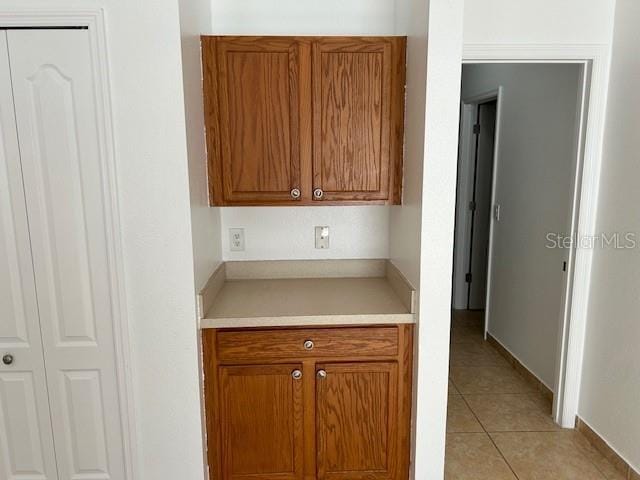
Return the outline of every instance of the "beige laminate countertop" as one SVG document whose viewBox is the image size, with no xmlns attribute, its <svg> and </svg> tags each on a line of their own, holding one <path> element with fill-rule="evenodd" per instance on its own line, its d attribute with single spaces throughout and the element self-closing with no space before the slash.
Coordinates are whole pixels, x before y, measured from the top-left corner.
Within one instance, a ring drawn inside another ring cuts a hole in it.
<svg viewBox="0 0 640 480">
<path fill-rule="evenodd" d="M 407 295 L 404 299 L 398 293 L 398 284 L 388 276 L 374 277 L 326 278 L 296 278 L 220 279 L 213 299 L 200 303 L 207 308 L 200 321 L 201 328 L 228 328 L 251 327 L 294 326 L 402 323 L 414 323 L 411 304 L 407 304 Z"/>
</svg>

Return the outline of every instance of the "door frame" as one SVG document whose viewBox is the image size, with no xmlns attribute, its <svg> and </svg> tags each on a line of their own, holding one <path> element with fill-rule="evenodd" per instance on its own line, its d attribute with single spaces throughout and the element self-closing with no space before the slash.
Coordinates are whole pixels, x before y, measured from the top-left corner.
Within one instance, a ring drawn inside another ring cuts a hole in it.
<svg viewBox="0 0 640 480">
<path fill-rule="evenodd" d="M 584 69 L 582 102 L 580 116 L 581 127 L 577 139 L 578 145 L 570 223 L 572 235 L 585 236 L 595 235 L 598 189 L 601 170 L 603 134 L 606 109 L 606 95 L 608 86 L 609 50 L 605 44 L 584 45 L 574 44 L 540 45 L 534 44 L 465 44 L 463 48 L 463 64 L 474 63 L 573 63 L 582 65 Z M 563 300 L 563 307 L 560 313 L 553 417 L 555 421 L 565 428 L 574 428 L 578 407 L 585 334 L 593 252 L 588 249 L 575 248 L 573 244 L 568 253 L 568 265 Z"/>
<path fill-rule="evenodd" d="M 0 13 L 0 28 L 23 27 L 86 27 L 89 33 L 93 78 L 96 87 L 98 132 L 101 154 L 102 185 L 104 194 L 109 267 L 114 334 L 114 342 L 119 401 L 121 408 L 120 424 L 123 438 L 123 454 L 126 479 L 132 480 L 138 477 L 132 371 L 127 366 L 132 364 L 132 354 L 129 335 L 129 325 L 126 307 L 126 297 L 123 254 L 116 170 L 112 106 L 107 52 L 106 31 L 103 8 L 75 8 L 43 3 L 41 8 L 12 5 L 3 7 Z"/>
<path fill-rule="evenodd" d="M 470 127 L 475 121 L 478 105 L 495 100 L 496 104 L 496 115 L 494 139 L 494 153 L 492 163 L 491 198 L 492 214 L 490 218 L 490 223 L 488 249 L 488 258 L 486 284 L 486 292 L 484 322 L 484 337 L 487 338 L 489 322 L 491 275 L 491 266 L 494 228 L 494 220 L 493 209 L 495 205 L 495 188 L 497 180 L 497 168 L 499 160 L 499 154 L 500 130 L 502 114 L 503 86 L 496 87 L 498 88 L 472 96 L 461 98 L 461 107 L 459 165 L 458 179 L 460 179 L 460 170 L 469 167 L 476 152 L 465 146 L 467 142 L 473 142 L 474 134 Z M 467 245 L 465 240 L 471 240 L 469 237 L 467 216 L 465 214 L 464 219 L 465 223 L 462 235 L 463 244 Z M 468 199 L 471 178 L 467 177 L 464 187 Z M 458 282 L 459 278 L 454 275 L 454 282 Z M 457 285 L 454 285 L 454 291 L 457 295 Z M 456 222 L 456 230 L 461 227 Z M 456 218 L 459 213 L 456 207 Z M 457 187 L 459 195 L 461 187 Z M 456 233 L 456 241 L 459 234 Z M 456 263 L 459 261 L 456 255 Z M 465 213 L 469 209 L 464 209 Z"/>
</svg>

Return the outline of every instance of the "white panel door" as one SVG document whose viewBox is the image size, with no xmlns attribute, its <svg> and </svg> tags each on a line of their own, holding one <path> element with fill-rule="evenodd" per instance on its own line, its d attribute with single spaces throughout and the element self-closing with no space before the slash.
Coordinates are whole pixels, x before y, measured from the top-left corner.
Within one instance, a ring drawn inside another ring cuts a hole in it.
<svg viewBox="0 0 640 480">
<path fill-rule="evenodd" d="M 0 360 L 0 478 L 10 480 L 57 479 L 43 356 L 24 194 L 9 68 L 6 32 L 0 32 L 0 357 L 11 356 Z"/>
<path fill-rule="evenodd" d="M 124 479 L 122 425 L 116 374 L 112 301 L 112 276 L 108 242 L 106 192 L 103 177 L 99 130 L 100 126 L 88 30 L 11 30 L 7 34 L 31 241 L 57 462 L 60 480 Z"/>
</svg>

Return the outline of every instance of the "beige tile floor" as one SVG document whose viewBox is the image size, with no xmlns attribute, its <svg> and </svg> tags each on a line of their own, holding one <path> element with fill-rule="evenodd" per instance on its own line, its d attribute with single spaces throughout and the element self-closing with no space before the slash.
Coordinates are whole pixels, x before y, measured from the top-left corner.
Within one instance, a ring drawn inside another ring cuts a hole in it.
<svg viewBox="0 0 640 480">
<path fill-rule="evenodd" d="M 551 404 L 522 378 L 482 336 L 482 312 L 455 311 L 453 317 L 451 340 L 451 353 L 445 470 L 445 480 L 624 480 L 624 476 L 590 445 L 586 438 L 576 431 L 559 428 L 551 419 Z"/>
</svg>

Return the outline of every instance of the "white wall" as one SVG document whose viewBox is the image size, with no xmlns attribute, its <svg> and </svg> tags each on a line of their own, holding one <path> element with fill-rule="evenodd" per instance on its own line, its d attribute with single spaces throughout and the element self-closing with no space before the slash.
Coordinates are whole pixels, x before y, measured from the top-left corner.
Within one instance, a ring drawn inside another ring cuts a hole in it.
<svg viewBox="0 0 640 480">
<path fill-rule="evenodd" d="M 407 46 L 406 95 L 405 116 L 405 140 L 403 162 L 403 190 L 402 205 L 390 207 L 389 240 L 389 256 L 417 290 L 420 285 L 420 242 L 423 169 L 425 142 L 425 112 L 426 90 L 428 9 L 428 1 L 417 0 L 404 3 L 401 15 L 407 23 L 401 26 L 401 32 L 408 35 Z"/>
<path fill-rule="evenodd" d="M 189 164 L 189 176 L 191 207 L 191 215 L 196 289 L 199 290 L 206 282 L 222 258 L 220 227 L 220 209 L 208 207 L 207 159 L 206 155 L 200 46 L 200 35 L 211 30 L 211 0 L 179 0 L 179 6 L 182 49 L 182 64 L 186 121 L 187 145 Z"/>
<path fill-rule="evenodd" d="M 191 212 L 191 219 L 195 289 L 199 292 L 208 280 L 211 274 L 222 260 L 220 208 L 209 207 L 208 198 L 207 160 L 202 82 L 202 72 L 200 46 L 200 35 L 210 29 L 211 4 L 209 0 L 178 0 L 182 51 L 182 74 L 184 86 L 184 96 Z M 206 438 L 202 434 L 201 453 L 203 467 L 207 464 L 206 453 Z M 201 354 L 199 331 L 192 329 L 198 347 L 199 357 Z M 203 433 L 206 429 L 204 412 L 201 408 L 201 421 Z M 198 374 L 201 379 L 203 374 L 199 368 Z"/>
<path fill-rule="evenodd" d="M 389 208 L 384 206 L 350 206 L 344 207 L 222 207 L 222 223 L 225 229 L 222 236 L 222 242 L 225 260 L 261 260 L 351 258 L 389 258 Z M 229 228 L 245 228 L 245 251 L 229 251 Z M 315 249 L 315 226 L 325 226 L 330 225 L 330 249 Z"/>
<path fill-rule="evenodd" d="M 640 410 L 637 405 L 640 394 L 640 356 L 637 351 L 640 340 L 640 322 L 637 315 L 640 310 L 640 257 L 637 250 L 616 250 L 609 247 L 594 249 L 593 264 L 579 411 L 579 415 L 640 473 Z M 638 113 L 640 109 L 640 92 L 637 87 L 640 76 L 640 57 L 637 52 L 640 41 L 640 4 L 635 0 L 618 0 L 617 4 L 607 116 L 599 199 L 597 231 L 603 233 L 627 232 L 640 233 L 640 218 L 637 214 L 637 206 L 640 202 L 638 144 Z"/>
<path fill-rule="evenodd" d="M 333 34 L 344 35 L 370 34 L 381 35 L 393 34 L 395 29 L 395 0 L 245 0 L 241 2 L 234 0 L 212 0 L 212 17 L 213 31 L 217 34 L 282 34 L 286 35 L 305 34 L 329 35 Z"/>
<path fill-rule="evenodd" d="M 464 44 L 481 43 L 508 44 L 585 44 L 594 43 L 607 44 L 611 42 L 612 22 L 615 0 L 546 0 L 524 1 L 502 0 L 467 0 L 464 7 Z"/>
<path fill-rule="evenodd" d="M 417 327 L 414 339 L 415 352 L 413 428 L 412 478 L 428 480 L 443 479 L 446 420 L 449 350 L 450 308 L 456 169 L 462 42 L 462 0 L 409 0 L 400 4 L 396 14 L 400 31 L 408 33 L 407 101 L 405 127 L 404 184 L 403 206 L 391 207 L 390 230 L 390 257 L 419 290 Z"/>
<path fill-rule="evenodd" d="M 389 207 L 338 207 L 278 207 L 274 209 L 259 207 L 223 207 L 221 223 L 223 254 L 225 260 L 326 258 L 388 258 L 389 230 Z M 212 0 L 212 32 L 216 34 L 270 34 L 291 35 L 295 34 L 386 35 L 394 34 L 396 29 L 395 1 L 385 0 L 331 0 L 320 2 L 313 0 L 251 0 L 240 2 L 236 0 Z M 229 228 L 244 227 L 247 247 L 245 252 L 231 252 L 228 247 Z M 330 250 L 316 250 L 314 246 L 314 225 L 328 225 L 331 229 Z"/>
<path fill-rule="evenodd" d="M 547 248 L 547 232 L 568 234 L 577 143 L 581 68 L 575 64 L 483 64 L 463 66 L 463 99 L 503 86 L 497 166 L 496 203 L 500 204 L 500 222 L 494 222 L 493 256 L 490 268 L 491 279 L 489 332 L 550 388 L 554 388 L 557 349 L 564 275 L 562 264 L 568 255 L 568 250 Z"/>
<path fill-rule="evenodd" d="M 203 467 L 196 329 L 195 298 L 184 109 L 177 0 L 9 0 L 2 2 L 2 10 L 34 8 L 38 11 L 105 9 L 113 121 L 126 293 L 126 306 L 132 355 L 131 371 L 135 409 L 136 453 L 138 472 L 132 480 L 203 479 Z"/>
<path fill-rule="evenodd" d="M 134 363 L 134 397 L 136 409 L 140 480 L 202 479 L 203 475 L 202 439 L 196 335 L 195 295 L 190 210 L 178 5 L 176 0 L 105 0 L 98 3 L 104 8 L 107 26 L 121 216 L 122 220 L 127 302 Z M 88 1 L 78 2 L 86 8 Z"/>
</svg>

